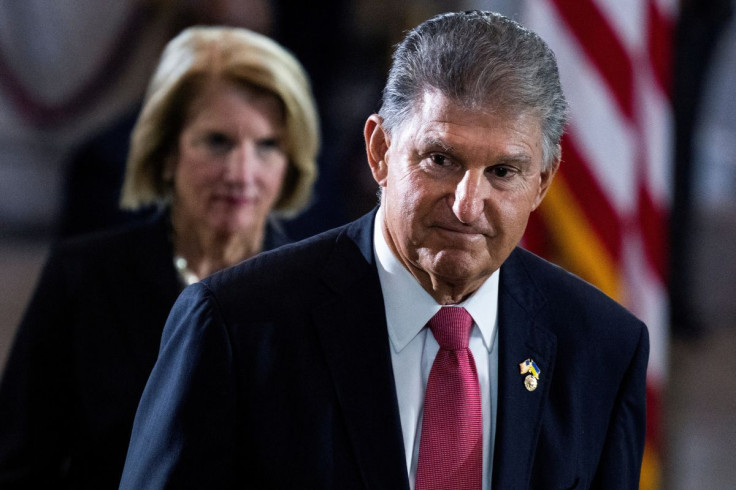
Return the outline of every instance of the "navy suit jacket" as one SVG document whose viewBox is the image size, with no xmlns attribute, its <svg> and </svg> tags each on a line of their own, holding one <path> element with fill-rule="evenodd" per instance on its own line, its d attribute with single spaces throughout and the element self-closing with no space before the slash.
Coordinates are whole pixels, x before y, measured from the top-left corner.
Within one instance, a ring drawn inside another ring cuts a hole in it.
<svg viewBox="0 0 736 490">
<path fill-rule="evenodd" d="M 121 485 L 122 489 L 177 488 L 228 488 L 409 489 L 382 294 L 372 247 L 373 212 L 348 225 L 262 255 L 187 288 L 178 299 L 165 326 L 160 353 L 139 406 Z M 501 268 L 499 299 L 499 372 L 497 429 L 493 467 L 493 489 L 555 488 L 637 488 L 645 430 L 645 382 L 649 343 L 646 327 L 623 308 L 583 281 L 523 250 L 516 249 Z M 531 357 L 542 370 L 537 390 L 529 392 L 524 386 L 519 364 Z"/>
</svg>

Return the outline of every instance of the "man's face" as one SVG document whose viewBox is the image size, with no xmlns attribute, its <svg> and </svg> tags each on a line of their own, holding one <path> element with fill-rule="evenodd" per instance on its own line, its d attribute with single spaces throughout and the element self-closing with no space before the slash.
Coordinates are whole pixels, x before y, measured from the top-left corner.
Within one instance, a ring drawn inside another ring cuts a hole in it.
<svg viewBox="0 0 736 490">
<path fill-rule="evenodd" d="M 477 289 L 506 259 L 522 237 L 530 214 L 540 203 L 558 166 L 542 173 L 542 139 L 539 119 L 531 114 L 506 115 L 498 112 L 465 109 L 436 91 L 426 93 L 414 114 L 389 138 L 380 125 L 380 118 L 373 116 L 367 121 L 365 133 L 372 173 L 383 189 L 384 235 L 394 254 L 440 304 L 458 303 Z"/>
</svg>

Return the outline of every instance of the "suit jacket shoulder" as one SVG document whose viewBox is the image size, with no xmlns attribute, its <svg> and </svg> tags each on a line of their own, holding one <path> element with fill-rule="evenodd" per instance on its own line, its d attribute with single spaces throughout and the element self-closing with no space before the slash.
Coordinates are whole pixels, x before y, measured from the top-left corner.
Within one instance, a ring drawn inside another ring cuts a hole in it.
<svg viewBox="0 0 736 490">
<path fill-rule="evenodd" d="M 209 289 L 225 312 L 230 304 L 239 308 L 246 302 L 252 315 L 262 311 L 273 315 L 273 305 L 287 303 L 290 310 L 298 309 L 302 305 L 311 308 L 335 294 L 344 294 L 346 289 L 369 274 L 374 273 L 372 250 L 372 219 L 375 214 L 371 213 L 357 221 L 322 233 L 315 236 L 262 253 L 236 266 L 221 271 L 202 281 L 203 285 Z"/>
<path fill-rule="evenodd" d="M 571 273 L 523 249 L 517 249 L 502 267 L 502 283 L 504 291 L 526 305 L 532 315 L 545 314 L 547 325 L 553 325 L 555 334 L 559 337 L 596 338 L 600 347 L 619 353 L 627 344 L 629 350 L 636 346 L 646 326 L 627 309 L 594 286 Z"/>
<path fill-rule="evenodd" d="M 247 485 L 259 488 L 361 488 L 407 489 L 405 459 L 393 378 L 382 295 L 372 252 L 373 213 L 354 223 L 252 258 L 186 289 L 173 308 L 164 331 L 160 354 L 138 409 L 121 488 L 159 488 L 170 486 L 193 488 L 237 488 Z"/>
</svg>

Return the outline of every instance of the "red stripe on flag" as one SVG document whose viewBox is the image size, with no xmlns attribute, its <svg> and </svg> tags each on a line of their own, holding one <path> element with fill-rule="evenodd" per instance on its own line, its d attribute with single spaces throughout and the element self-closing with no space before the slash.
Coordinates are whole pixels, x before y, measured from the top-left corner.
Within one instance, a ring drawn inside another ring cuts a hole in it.
<svg viewBox="0 0 736 490">
<path fill-rule="evenodd" d="M 654 0 L 647 1 L 648 31 L 648 48 L 650 61 L 655 78 L 661 90 L 671 100 L 672 86 L 672 61 L 671 57 L 672 47 L 672 33 L 673 27 L 671 21 L 661 13 Z"/>
<path fill-rule="evenodd" d="M 667 263 L 668 255 L 668 232 L 666 212 L 659 207 L 654 201 L 651 194 L 647 188 L 641 185 L 638 198 L 638 205 L 639 231 L 641 235 L 644 246 L 645 257 L 662 282 L 666 283 L 668 275 L 667 273 L 668 267 Z"/>
<path fill-rule="evenodd" d="M 560 171 L 573 192 L 573 196 L 578 203 L 581 210 L 584 214 L 591 227 L 600 238 L 612 258 L 616 263 L 620 263 L 622 230 L 621 219 L 607 198 L 605 193 L 591 172 L 587 164 L 576 149 L 574 142 L 569 136 L 565 135 L 562 142 L 563 152 L 563 161 L 560 167 Z"/>
<path fill-rule="evenodd" d="M 622 111 L 631 121 L 634 117 L 634 110 L 633 97 L 634 83 L 632 63 L 629 55 L 605 17 L 601 13 L 592 2 L 575 0 L 553 0 L 552 2 L 557 8 L 561 16 L 577 39 L 580 47 L 585 51 L 592 62 L 605 80 Z"/>
<path fill-rule="evenodd" d="M 646 389 L 647 421 L 646 419 L 646 437 L 647 443 L 652 445 L 656 452 L 659 453 L 661 448 L 661 435 L 660 430 L 661 418 L 660 395 L 659 390 L 654 388 L 648 381 Z"/>
</svg>

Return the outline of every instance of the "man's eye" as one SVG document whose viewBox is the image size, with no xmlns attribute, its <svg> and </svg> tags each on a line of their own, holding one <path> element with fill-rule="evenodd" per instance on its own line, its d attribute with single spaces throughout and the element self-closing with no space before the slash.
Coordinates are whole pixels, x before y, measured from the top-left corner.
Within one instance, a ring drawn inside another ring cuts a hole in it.
<svg viewBox="0 0 736 490">
<path fill-rule="evenodd" d="M 507 167 L 503 166 L 494 166 L 489 169 L 489 170 L 495 177 L 504 178 L 510 176 L 512 170 Z"/>
<path fill-rule="evenodd" d="M 444 155 L 438 154 L 433 154 L 429 157 L 433 163 L 438 165 L 443 166 L 447 164 L 447 159 Z"/>
</svg>

